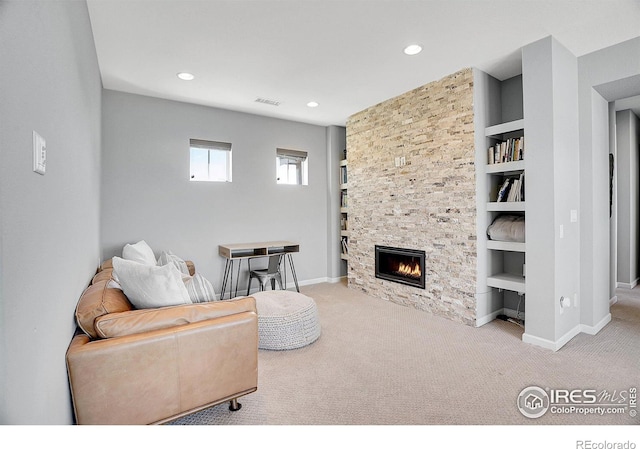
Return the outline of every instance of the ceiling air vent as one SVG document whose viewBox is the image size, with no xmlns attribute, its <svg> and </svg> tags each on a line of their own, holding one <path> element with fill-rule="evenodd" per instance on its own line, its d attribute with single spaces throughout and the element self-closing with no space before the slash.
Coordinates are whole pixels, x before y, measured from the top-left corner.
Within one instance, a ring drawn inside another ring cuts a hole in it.
<svg viewBox="0 0 640 449">
<path fill-rule="evenodd" d="M 280 101 L 262 98 L 261 99 L 260 97 L 256 99 L 255 102 L 266 104 L 274 106 L 278 106 L 280 105 Z"/>
</svg>

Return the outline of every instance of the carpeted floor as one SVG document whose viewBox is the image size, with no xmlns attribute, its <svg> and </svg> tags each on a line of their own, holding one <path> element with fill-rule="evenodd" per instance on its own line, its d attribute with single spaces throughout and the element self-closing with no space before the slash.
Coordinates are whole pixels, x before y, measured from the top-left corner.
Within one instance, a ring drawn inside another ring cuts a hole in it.
<svg viewBox="0 0 640 449">
<path fill-rule="evenodd" d="M 640 288 L 618 291 L 618 303 L 611 307 L 612 321 L 596 336 L 579 334 L 556 353 L 521 342 L 522 329 L 515 324 L 497 320 L 479 328 L 462 325 L 427 313 L 374 298 L 338 283 L 304 286 L 300 291 L 316 300 L 322 327 L 321 339 L 304 348 L 288 351 L 259 351 L 259 390 L 240 399 L 243 409 L 231 413 L 225 403 L 169 423 L 179 425 L 217 424 L 222 425 L 486 425 L 532 424 L 611 425 L 640 424 L 640 417 L 631 418 L 629 413 L 603 416 L 547 413 L 538 419 L 525 418 L 517 409 L 516 400 L 523 388 L 530 386 L 553 389 L 592 389 L 614 393 L 640 387 Z"/>
</svg>

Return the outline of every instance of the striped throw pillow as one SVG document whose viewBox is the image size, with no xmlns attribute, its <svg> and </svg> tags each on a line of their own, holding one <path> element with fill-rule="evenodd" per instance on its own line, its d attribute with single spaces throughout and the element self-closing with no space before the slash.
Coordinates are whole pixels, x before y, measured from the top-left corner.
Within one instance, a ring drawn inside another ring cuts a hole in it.
<svg viewBox="0 0 640 449">
<path fill-rule="evenodd" d="M 194 276 L 182 276 L 190 298 L 193 303 L 198 303 L 214 301 L 216 300 L 216 294 L 212 285 L 206 278 L 199 273 L 195 273 Z"/>
</svg>

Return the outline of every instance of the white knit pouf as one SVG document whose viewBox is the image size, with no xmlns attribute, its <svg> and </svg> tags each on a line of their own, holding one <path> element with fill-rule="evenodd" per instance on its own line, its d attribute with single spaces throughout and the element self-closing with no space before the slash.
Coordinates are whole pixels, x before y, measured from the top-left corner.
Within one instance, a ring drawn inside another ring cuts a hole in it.
<svg viewBox="0 0 640 449">
<path fill-rule="evenodd" d="M 252 295 L 255 299 L 258 317 L 259 349 L 284 350 L 299 348 L 311 344 L 319 338 L 321 331 L 316 305 L 313 299 L 300 293 L 283 290 L 271 290 L 256 293 Z"/>
</svg>

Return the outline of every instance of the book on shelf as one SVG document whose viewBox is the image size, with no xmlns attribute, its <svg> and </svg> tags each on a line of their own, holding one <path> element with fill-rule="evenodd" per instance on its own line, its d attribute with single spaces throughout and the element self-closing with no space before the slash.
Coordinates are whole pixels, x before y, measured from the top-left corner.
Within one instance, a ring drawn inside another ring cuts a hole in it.
<svg viewBox="0 0 640 449">
<path fill-rule="evenodd" d="M 342 248 L 342 253 L 344 254 L 348 254 L 348 244 L 347 239 L 343 237 L 341 240 Z"/>
<path fill-rule="evenodd" d="M 511 182 L 511 178 L 506 178 L 498 192 L 497 198 L 497 202 L 505 202 L 509 191 L 509 186 Z"/>
<path fill-rule="evenodd" d="M 491 164 L 502 163 L 516 161 L 524 159 L 524 136 L 519 138 L 510 138 L 505 141 L 499 142 L 488 148 L 488 163 Z"/>
<path fill-rule="evenodd" d="M 348 230 L 348 219 L 343 217 L 341 220 L 341 230 L 346 231 Z"/>
<path fill-rule="evenodd" d="M 347 200 L 347 193 L 346 191 L 342 191 L 341 194 L 341 207 L 346 208 L 347 206 L 348 201 Z"/>
<path fill-rule="evenodd" d="M 519 201 L 519 179 L 513 179 L 511 182 L 510 188 L 509 189 L 509 193 L 507 197 L 507 202 L 512 202 Z"/>
<path fill-rule="evenodd" d="M 347 184 L 347 167 L 343 166 L 339 168 L 341 169 L 341 170 L 340 183 L 341 184 Z"/>
<path fill-rule="evenodd" d="M 524 174 L 522 173 L 517 177 L 509 178 L 505 178 L 498 192 L 496 202 L 517 202 L 524 201 Z"/>
</svg>

